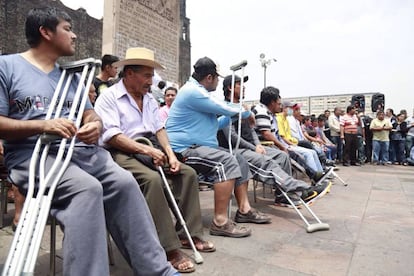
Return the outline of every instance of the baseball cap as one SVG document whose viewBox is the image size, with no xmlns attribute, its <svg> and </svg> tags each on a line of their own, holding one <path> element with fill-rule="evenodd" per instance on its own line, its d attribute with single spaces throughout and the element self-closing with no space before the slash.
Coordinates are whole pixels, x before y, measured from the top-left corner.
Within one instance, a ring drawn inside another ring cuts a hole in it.
<svg viewBox="0 0 414 276">
<path fill-rule="evenodd" d="M 289 101 L 284 101 L 282 102 L 283 108 L 286 107 L 293 107 L 294 105 Z"/>
<path fill-rule="evenodd" d="M 203 57 L 203 58 L 198 59 L 196 63 L 194 64 L 193 69 L 194 67 L 194 72 L 200 75 L 204 75 L 203 76 L 210 74 L 217 75 L 222 77 L 222 75 L 220 72 L 219 66 L 217 66 L 215 62 L 211 59 L 207 57 Z"/>
<path fill-rule="evenodd" d="M 294 103 L 296 104 L 293 104 L 292 108 L 295 110 L 297 110 L 301 108 L 302 106 L 302 104 L 298 103 Z"/>
<path fill-rule="evenodd" d="M 231 86 L 232 80 L 232 75 L 229 75 L 225 77 L 223 81 L 223 88 L 227 88 L 225 87 Z M 235 83 L 240 82 L 241 82 L 241 78 L 237 75 L 235 75 Z M 248 76 L 244 76 L 243 81 L 243 82 L 247 82 L 248 80 Z"/>
</svg>

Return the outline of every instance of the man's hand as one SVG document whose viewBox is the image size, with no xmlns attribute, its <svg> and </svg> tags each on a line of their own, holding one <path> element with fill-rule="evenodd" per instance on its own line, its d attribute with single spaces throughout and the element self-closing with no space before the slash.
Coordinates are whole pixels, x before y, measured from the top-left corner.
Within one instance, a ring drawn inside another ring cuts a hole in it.
<svg viewBox="0 0 414 276">
<path fill-rule="evenodd" d="M 70 138 L 76 135 L 76 127 L 74 123 L 70 120 L 62 118 L 58 118 L 58 119 L 45 120 L 44 123 L 43 128 L 43 132 L 45 133 L 57 135 L 64 138 Z"/>
<path fill-rule="evenodd" d="M 101 135 L 102 125 L 100 121 L 93 121 L 83 125 L 78 131 L 77 134 L 77 138 L 81 141 L 87 144 L 93 144 L 97 143 L 100 136 Z"/>
<path fill-rule="evenodd" d="M 266 151 L 264 147 L 260 144 L 259 143 L 256 147 L 255 152 L 262 154 L 266 154 Z"/>
<path fill-rule="evenodd" d="M 147 147 L 147 155 L 151 156 L 153 160 L 154 165 L 157 166 L 162 166 L 165 164 L 166 160 L 166 155 L 160 150 L 150 146 L 144 145 L 143 146 L 143 147 Z"/>
<path fill-rule="evenodd" d="M 173 174 L 175 174 L 179 172 L 180 170 L 180 163 L 176 157 L 175 155 L 169 158 L 170 172 Z"/>
</svg>

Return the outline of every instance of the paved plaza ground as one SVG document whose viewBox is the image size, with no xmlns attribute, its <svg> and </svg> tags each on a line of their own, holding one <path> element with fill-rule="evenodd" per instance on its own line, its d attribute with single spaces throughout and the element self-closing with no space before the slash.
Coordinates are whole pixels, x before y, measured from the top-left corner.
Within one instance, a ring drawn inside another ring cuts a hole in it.
<svg viewBox="0 0 414 276">
<path fill-rule="evenodd" d="M 353 275 L 414 275 L 414 167 L 365 165 L 361 167 L 339 167 L 338 175 L 348 183 L 346 187 L 336 179 L 330 193 L 310 206 L 323 222 L 329 223 L 331 230 L 308 234 L 302 221 L 293 209 L 272 206 L 272 195 L 269 188 L 265 189 L 264 198 L 261 184 L 257 191 L 258 196 L 256 204 L 253 199 L 253 185 L 250 185 L 249 195 L 253 206 L 261 211 L 271 215 L 273 222 L 268 225 L 250 225 L 253 231 L 252 237 L 238 239 L 210 236 L 207 231 L 213 215 L 213 191 L 200 192 L 205 233 L 205 238 L 214 241 L 218 250 L 213 253 L 203 253 L 204 263 L 196 266 L 196 272 L 191 275 Z M 49 261 L 49 244 L 50 236 L 48 227 L 44 235 L 35 275 L 48 275 Z M 0 265 L 4 264 L 13 235 L 11 227 L 0 228 Z M 111 267 L 111 275 L 132 275 L 131 271 L 115 249 L 115 265 Z M 13 205 L 9 204 L 9 211 L 6 217 L 10 222 L 13 212 Z M 57 264 L 57 275 L 61 275 L 61 260 L 58 255 Z M 62 233 L 58 233 L 57 248 L 61 248 Z M 234 215 L 237 209 L 234 199 L 232 210 Z M 192 250 L 184 250 L 191 256 Z M 306 217 L 311 217 L 301 208 Z"/>
</svg>

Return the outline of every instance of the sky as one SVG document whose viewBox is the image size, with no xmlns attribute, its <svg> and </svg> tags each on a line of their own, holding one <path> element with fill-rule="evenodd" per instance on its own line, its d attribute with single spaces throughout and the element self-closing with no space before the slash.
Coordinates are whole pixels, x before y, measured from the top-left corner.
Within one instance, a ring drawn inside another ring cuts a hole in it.
<svg viewBox="0 0 414 276">
<path fill-rule="evenodd" d="M 266 70 L 266 84 L 279 88 L 282 97 L 296 97 L 303 96 L 377 92 L 385 94 L 385 108 L 393 108 L 397 113 L 402 109 L 407 109 L 410 115 L 414 110 L 414 1 L 408 0 L 265 0 L 258 1 L 244 0 L 211 0 L 207 1 L 187 0 L 187 16 L 190 20 L 190 31 L 192 64 L 200 57 L 208 56 L 217 62 L 224 74 L 231 74 L 230 66 L 244 60 L 248 61 L 244 73 L 250 77 L 246 85 L 246 99 L 251 100 L 260 98 L 260 92 L 264 85 L 264 70 L 259 56 L 263 53 L 266 60 L 272 60 Z M 103 1 L 63 0 L 64 4 L 74 9 L 83 6 L 92 17 L 101 18 L 103 11 Z M 220 95 L 222 87 L 218 86 L 218 90 Z"/>
</svg>

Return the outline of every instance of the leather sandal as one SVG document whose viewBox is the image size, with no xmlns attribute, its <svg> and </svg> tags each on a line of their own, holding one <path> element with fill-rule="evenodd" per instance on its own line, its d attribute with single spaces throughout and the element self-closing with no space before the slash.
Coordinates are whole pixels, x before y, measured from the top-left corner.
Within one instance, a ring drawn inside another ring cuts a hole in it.
<svg viewBox="0 0 414 276">
<path fill-rule="evenodd" d="M 216 249 L 213 243 L 209 241 L 205 241 L 197 237 L 192 237 L 192 239 L 197 250 L 197 251 L 202 252 L 212 252 L 216 251 Z M 180 239 L 182 246 L 182 248 L 187 249 L 192 249 L 191 245 L 188 239 Z"/>
<path fill-rule="evenodd" d="M 178 249 L 175 249 L 168 252 L 167 253 L 167 259 L 176 270 L 180 273 L 191 273 L 195 271 L 195 269 L 194 265 L 190 259 L 185 256 L 185 255 L 182 251 Z M 187 266 L 184 265 L 187 264 Z"/>
</svg>

